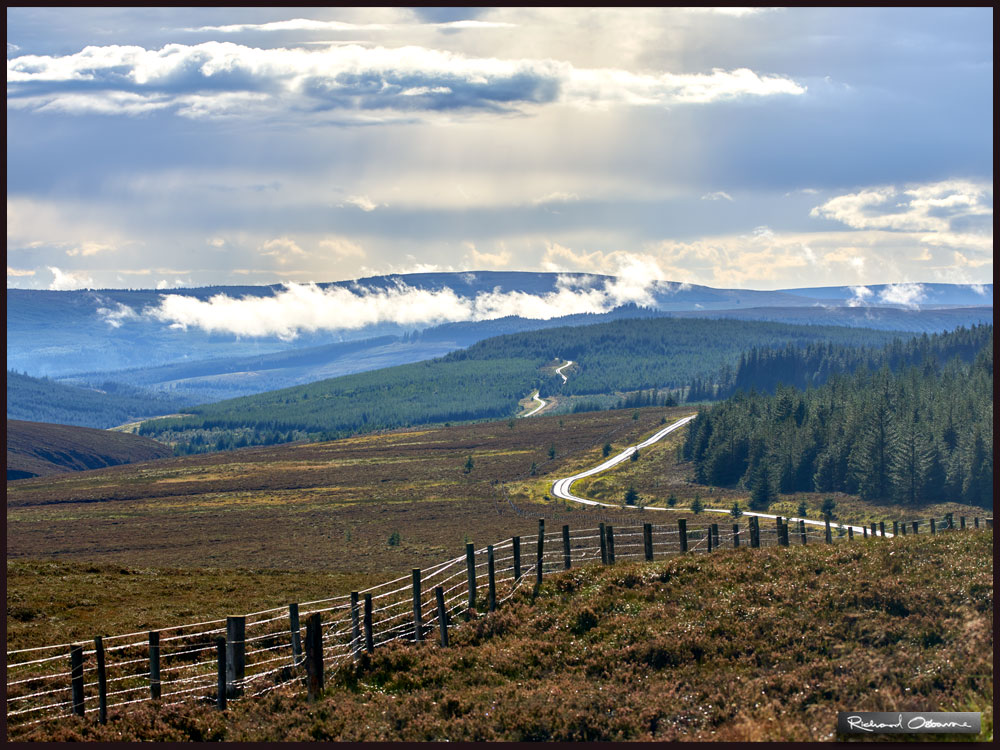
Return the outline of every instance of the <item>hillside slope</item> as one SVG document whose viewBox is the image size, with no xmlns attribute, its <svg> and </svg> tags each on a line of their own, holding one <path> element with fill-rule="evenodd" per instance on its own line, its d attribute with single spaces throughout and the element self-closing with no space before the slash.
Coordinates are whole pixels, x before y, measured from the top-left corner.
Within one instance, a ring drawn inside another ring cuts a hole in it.
<svg viewBox="0 0 1000 750">
<path fill-rule="evenodd" d="M 129 434 L 82 427 L 15 420 L 7 420 L 7 479 L 12 480 L 106 467 L 167 457 L 173 455 L 170 448 L 147 438 Z"/>
<path fill-rule="evenodd" d="M 58 383 L 45 378 L 37 378 L 7 370 L 7 419 L 38 421 L 103 429 L 123 424 L 127 422 L 178 411 L 191 401 L 180 398 L 113 383 L 104 383 L 101 390 Z"/>
<path fill-rule="evenodd" d="M 548 577 L 535 597 L 526 586 L 493 613 L 453 624 L 447 650 L 432 639 L 417 646 L 396 641 L 326 677 L 327 689 L 316 703 L 308 703 L 301 683 L 280 687 L 261 697 L 233 701 L 223 716 L 207 702 L 169 707 L 146 704 L 112 718 L 105 728 L 88 719 L 66 718 L 15 731 L 14 739 L 298 741 L 306 740 L 391 741 L 659 740 L 744 741 L 780 740 L 817 741 L 836 739 L 836 713 L 841 710 L 878 711 L 958 710 L 982 712 L 983 740 L 993 737 L 992 532 L 986 530 L 802 547 L 726 550 L 708 555 L 687 555 L 647 564 L 591 565 Z"/>
</svg>

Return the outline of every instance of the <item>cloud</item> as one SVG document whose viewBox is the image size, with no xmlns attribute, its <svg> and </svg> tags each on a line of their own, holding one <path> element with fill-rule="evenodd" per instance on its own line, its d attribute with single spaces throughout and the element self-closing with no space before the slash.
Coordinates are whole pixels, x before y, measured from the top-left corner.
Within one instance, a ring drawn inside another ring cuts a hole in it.
<svg viewBox="0 0 1000 750">
<path fill-rule="evenodd" d="M 516 24 L 504 22 L 495 22 L 472 20 L 463 20 L 435 23 L 413 24 L 381 23 L 366 23 L 362 24 L 339 21 L 324 21 L 313 19 L 298 18 L 257 24 L 252 23 L 197 27 L 182 29 L 189 32 L 237 33 L 254 32 L 285 32 L 289 31 L 344 32 L 352 33 L 361 32 L 408 30 L 418 28 L 429 28 L 450 31 L 478 29 L 516 28 Z"/>
<path fill-rule="evenodd" d="M 579 196 L 574 193 L 556 191 L 533 200 L 531 204 L 538 205 L 542 205 L 554 203 L 566 203 L 578 201 L 580 200 Z"/>
<path fill-rule="evenodd" d="M 981 296 L 987 296 L 989 293 L 984 284 L 970 284 L 969 286 L 973 291 Z"/>
<path fill-rule="evenodd" d="M 116 249 L 114 245 L 108 243 L 94 242 L 85 242 L 66 251 L 67 256 L 91 256 L 96 255 L 102 252 L 112 251 Z"/>
<path fill-rule="evenodd" d="M 806 88 L 786 77 L 760 75 L 745 67 L 729 71 L 717 68 L 708 73 L 636 73 L 614 68 L 578 68 L 567 62 L 545 59 L 516 59 L 480 58 L 417 46 L 390 48 L 347 44 L 318 49 L 285 48 L 261 49 L 228 42 L 211 41 L 195 45 L 169 44 L 157 50 L 125 45 L 89 46 L 69 56 L 24 55 L 7 60 L 8 106 L 29 110 L 136 115 L 169 108 L 181 116 L 194 118 L 251 117 L 267 114 L 351 112 L 363 117 L 381 111 L 412 112 L 478 111 L 499 113 L 559 102 L 582 108 L 607 108 L 613 105 L 662 106 L 684 103 L 707 103 L 748 96 L 800 95 Z"/>
<path fill-rule="evenodd" d="M 849 299 L 847 303 L 849 307 L 853 307 L 864 306 L 868 304 L 868 301 L 874 294 L 871 289 L 865 286 L 854 286 L 850 287 L 853 297 Z"/>
<path fill-rule="evenodd" d="M 992 216 L 992 186 L 988 184 L 957 180 L 939 182 L 914 186 L 901 190 L 893 186 L 871 188 L 833 198 L 811 210 L 812 217 L 833 219 L 855 229 L 875 229 L 899 231 L 946 232 L 951 230 L 954 222 L 971 217 Z"/>
<path fill-rule="evenodd" d="M 900 305 L 912 309 L 919 309 L 919 303 L 926 299 L 926 288 L 921 284 L 915 283 L 888 284 L 878 295 L 879 301 L 892 305 Z"/>
<path fill-rule="evenodd" d="M 358 195 L 356 196 L 350 196 L 344 200 L 344 204 L 352 205 L 357 207 L 366 212 L 374 211 L 379 206 L 365 195 Z"/>
<path fill-rule="evenodd" d="M 328 237 L 319 241 L 319 248 L 326 254 L 331 254 L 341 259 L 350 257 L 365 258 L 366 254 L 365 250 L 357 243 L 342 237 Z"/>
<path fill-rule="evenodd" d="M 727 193 L 723 191 L 716 191 L 701 196 L 701 200 L 710 200 L 714 201 L 719 200 L 726 200 L 732 202 L 733 198 Z"/>
<path fill-rule="evenodd" d="M 265 256 L 274 257 L 278 263 L 284 265 L 296 259 L 305 256 L 306 253 L 295 241 L 288 237 L 279 237 L 265 242 L 260 248 L 260 255 Z"/>
<path fill-rule="evenodd" d="M 35 270 L 27 269 L 17 269 L 7 266 L 7 277 L 22 277 L 33 276 L 37 273 Z"/>
<path fill-rule="evenodd" d="M 502 249 L 497 253 L 480 252 L 473 243 L 468 242 L 464 245 L 469 249 L 464 257 L 468 266 L 476 269 L 491 268 L 502 268 L 507 267 L 510 263 L 512 256 L 509 251 Z"/>
<path fill-rule="evenodd" d="M 119 302 L 113 308 L 101 307 L 97 309 L 98 316 L 113 328 L 120 328 L 124 321 L 141 319 L 140 315 L 136 313 L 133 309 Z"/>
<path fill-rule="evenodd" d="M 534 294 L 519 291 L 503 292 L 498 289 L 464 298 L 449 288 L 434 290 L 419 289 L 401 282 L 385 289 L 334 286 L 323 289 L 314 284 L 286 283 L 283 289 L 272 297 L 251 297 L 235 298 L 221 294 L 205 300 L 178 294 L 162 295 L 158 306 L 143 310 L 144 315 L 181 329 L 197 328 L 214 333 L 227 333 L 239 336 L 277 336 L 286 340 L 295 339 L 301 332 L 353 329 L 384 323 L 407 325 L 429 325 L 446 322 L 492 319 L 513 315 L 537 319 L 545 319 L 579 313 L 602 313 L 626 303 L 653 304 L 654 268 L 639 258 L 622 265 L 623 276 L 605 280 L 603 285 L 581 288 L 558 280 L 554 292 Z M 117 319 L 125 319 L 130 313 L 116 310 Z"/>
<path fill-rule="evenodd" d="M 91 288 L 94 284 L 93 280 L 83 271 L 62 271 L 58 267 L 48 266 L 48 270 L 53 274 L 53 281 L 49 284 L 49 289 L 58 291 L 71 290 L 83 288 Z"/>
</svg>

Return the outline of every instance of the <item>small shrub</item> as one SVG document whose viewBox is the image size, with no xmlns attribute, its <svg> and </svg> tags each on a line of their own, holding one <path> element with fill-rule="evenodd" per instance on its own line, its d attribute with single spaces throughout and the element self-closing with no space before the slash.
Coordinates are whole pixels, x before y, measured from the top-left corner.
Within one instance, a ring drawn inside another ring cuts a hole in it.
<svg viewBox="0 0 1000 750">
<path fill-rule="evenodd" d="M 389 537 L 388 542 L 388 546 L 399 546 L 401 542 L 401 537 L 398 531 L 393 531 Z"/>
</svg>

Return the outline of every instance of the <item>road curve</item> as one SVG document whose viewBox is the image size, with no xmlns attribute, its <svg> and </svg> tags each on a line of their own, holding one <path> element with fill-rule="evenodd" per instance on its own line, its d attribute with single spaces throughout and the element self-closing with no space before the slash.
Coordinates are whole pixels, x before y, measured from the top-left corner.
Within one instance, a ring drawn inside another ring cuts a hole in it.
<svg viewBox="0 0 1000 750">
<path fill-rule="evenodd" d="M 537 390 L 532 397 L 539 405 L 529 413 L 523 415 L 522 418 L 530 417 L 538 412 L 545 407 L 547 403 L 539 397 Z"/>
<path fill-rule="evenodd" d="M 569 366 L 573 364 L 573 361 L 566 361 L 566 363 L 555 370 L 555 372 L 561 376 L 565 384 L 567 381 L 567 375 L 563 374 L 562 370 Z"/>
<path fill-rule="evenodd" d="M 552 484 L 552 494 L 558 498 L 586 505 L 621 509 L 622 505 L 595 501 L 573 494 L 571 490 L 572 484 L 581 479 L 601 473 L 628 459 L 633 453 L 658 441 L 667 435 L 691 422 L 698 415 L 692 414 L 677 421 L 660 430 L 644 441 L 628 448 L 598 465 L 569 477 L 558 479 Z M 786 518 L 785 521 L 796 523 L 801 520 L 807 525 L 825 527 L 825 521 L 817 521 L 808 519 Z M 778 517 L 777 515 L 751 511 L 743 511 L 743 515 L 774 519 Z M 729 509 L 704 508 L 705 512 L 729 514 Z M 842 526 L 842 528 L 852 528 L 855 533 L 864 533 L 865 529 L 859 526 Z M 657 511 L 674 510 L 674 509 L 646 506 L 647 510 Z M 885 537 L 892 537 L 892 533 L 886 532 Z M 636 506 L 624 506 L 629 509 Z M 675 510 L 684 510 L 682 507 Z"/>
<path fill-rule="evenodd" d="M 532 397 L 538 404 L 532 411 L 526 414 L 522 415 L 522 418 L 530 417 L 542 410 L 547 404 L 547 403 L 539 397 L 538 391 L 536 391 Z M 562 370 L 573 364 L 573 361 L 567 361 L 566 363 L 555 370 L 555 372 L 561 376 L 564 383 L 567 382 L 567 376 L 561 372 Z"/>
</svg>

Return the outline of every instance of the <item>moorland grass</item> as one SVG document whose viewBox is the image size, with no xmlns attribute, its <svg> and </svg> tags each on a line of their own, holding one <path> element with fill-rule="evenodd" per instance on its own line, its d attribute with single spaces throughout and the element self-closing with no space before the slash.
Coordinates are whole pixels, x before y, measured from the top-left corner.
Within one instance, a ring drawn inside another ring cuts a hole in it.
<svg viewBox="0 0 1000 750">
<path fill-rule="evenodd" d="M 656 562 L 583 567 L 548 577 L 537 593 L 525 588 L 498 611 L 453 627 L 450 648 L 396 643 L 328 676 L 327 689 L 316 703 L 307 703 L 302 685 L 281 686 L 262 698 L 233 702 L 224 716 L 207 705 L 145 705 L 126 715 L 115 715 L 104 728 L 90 718 L 67 718 L 26 729 L 10 728 L 11 739 L 42 740 L 633 740 L 834 740 L 838 710 L 885 711 L 953 710 L 982 711 L 983 739 L 993 738 L 992 530 L 804 547 L 726 550 L 710 555 L 687 555 Z"/>
</svg>

